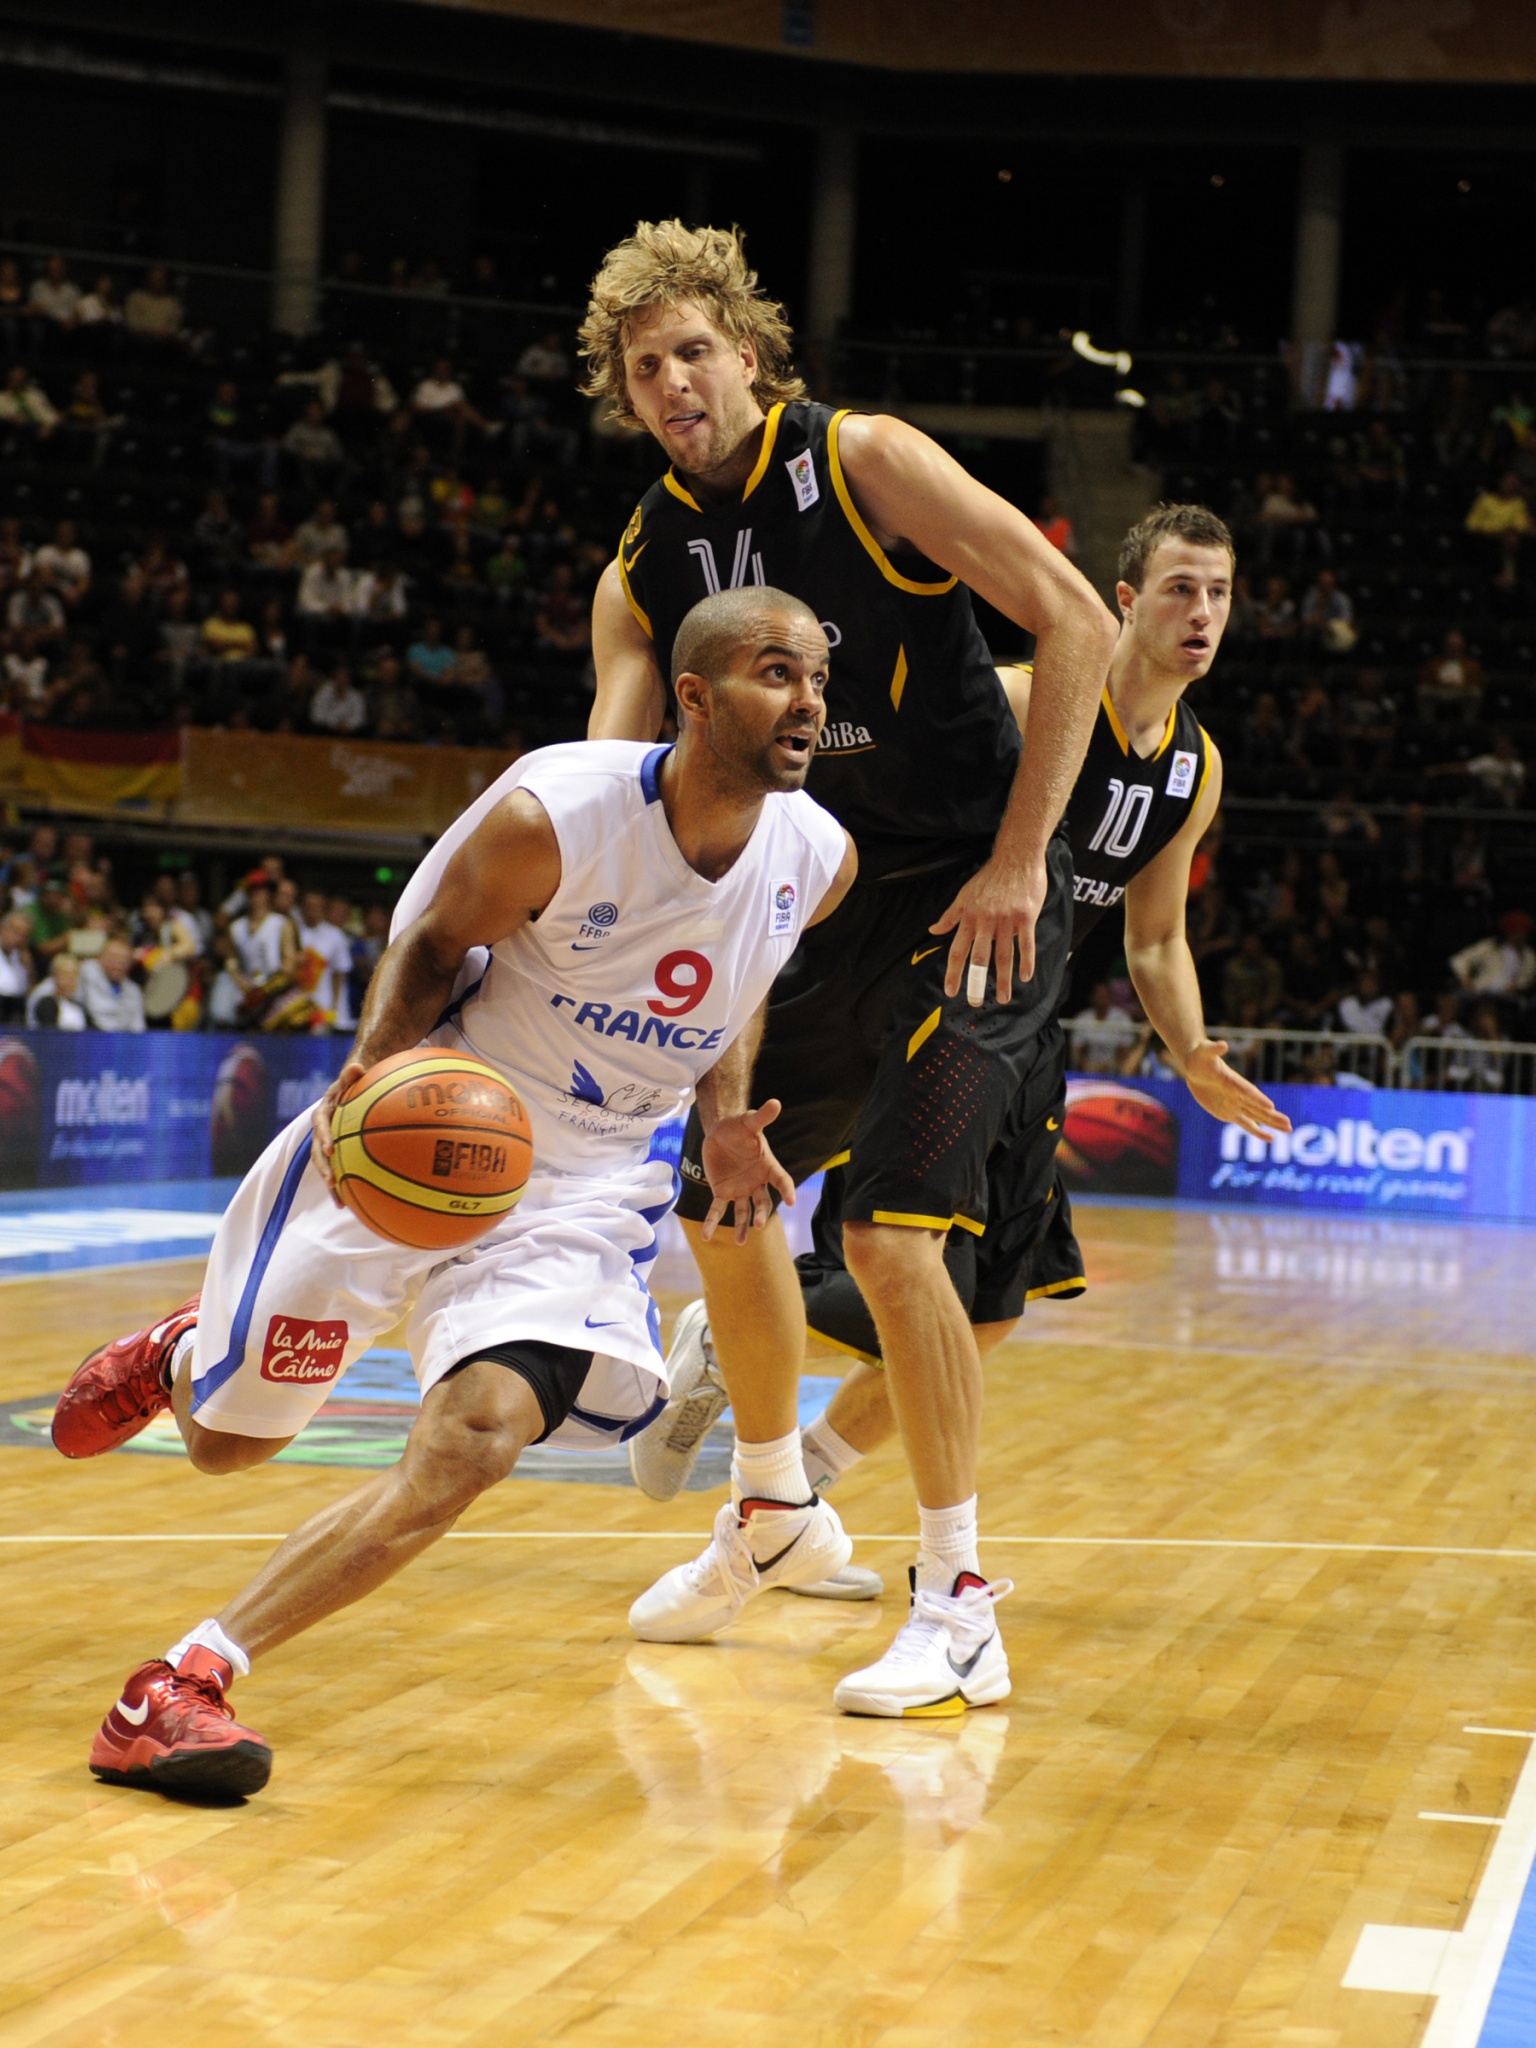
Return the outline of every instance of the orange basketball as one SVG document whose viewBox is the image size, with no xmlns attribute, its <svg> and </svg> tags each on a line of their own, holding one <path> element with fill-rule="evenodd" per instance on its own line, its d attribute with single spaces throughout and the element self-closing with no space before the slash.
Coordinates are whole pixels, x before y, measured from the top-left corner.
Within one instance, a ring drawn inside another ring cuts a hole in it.
<svg viewBox="0 0 1536 2048">
<path fill-rule="evenodd" d="M 380 1061 L 347 1092 L 333 1119 L 333 1165 L 340 1198 L 374 1231 L 393 1242 L 418 1249 L 453 1250 L 481 1237 L 518 1203 L 532 1167 L 532 1142 L 527 1113 L 512 1086 L 492 1068 L 454 1052 L 415 1048 Z"/>
</svg>

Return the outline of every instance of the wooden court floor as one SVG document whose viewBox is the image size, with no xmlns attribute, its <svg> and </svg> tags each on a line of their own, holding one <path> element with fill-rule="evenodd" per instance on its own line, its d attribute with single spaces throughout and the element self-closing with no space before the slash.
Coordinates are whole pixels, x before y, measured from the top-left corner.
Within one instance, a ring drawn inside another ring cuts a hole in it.
<svg viewBox="0 0 1536 2048">
<path fill-rule="evenodd" d="M 725 2048 L 1062 2048 L 1325 2048 L 1449 2041 L 1426 1991 L 1345 1986 L 1364 1927 L 1468 1927 L 1536 1728 L 1536 1381 L 1529 1364 L 1536 1244 L 1528 1233 L 1096 1207 L 1081 1217 L 1093 1289 L 1083 1301 L 1041 1310 L 991 1364 L 983 1561 L 1018 1584 L 1002 1611 L 1016 1687 L 1010 1703 L 953 1721 L 895 1725 L 835 1715 L 831 1686 L 894 1631 L 914 1517 L 899 1458 L 881 1454 L 838 1490 L 838 1507 L 890 1588 L 877 1608 L 765 1598 L 716 1646 L 643 1646 L 626 1633 L 629 1599 L 707 1529 L 718 1495 L 688 1495 L 664 1510 L 619 1487 L 513 1481 L 476 1505 L 462 1529 L 383 1593 L 269 1658 L 237 1697 L 277 1750 L 272 1786 L 245 1808 L 208 1811 L 94 1783 L 84 1767 L 89 1738 L 127 1669 L 209 1611 L 301 1515 L 355 1483 L 346 1471 L 282 1467 L 220 1480 L 147 1456 L 70 1468 L 40 1449 L 0 1449 L 6 1680 L 0 1704 L 0 2041 L 10 2048 L 161 2048 L 168 2040 L 320 2048 L 491 2048 L 533 2042 Z M 0 1287 L 0 1397 L 56 1386 L 89 1344 L 178 1300 L 196 1269 L 165 1265 Z"/>
</svg>

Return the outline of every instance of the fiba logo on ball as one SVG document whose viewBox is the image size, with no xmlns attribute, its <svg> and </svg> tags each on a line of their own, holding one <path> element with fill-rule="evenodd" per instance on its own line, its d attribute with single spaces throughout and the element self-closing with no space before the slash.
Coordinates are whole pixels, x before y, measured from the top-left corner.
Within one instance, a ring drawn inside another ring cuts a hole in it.
<svg viewBox="0 0 1536 2048">
<path fill-rule="evenodd" d="M 619 914 L 617 906 L 611 902 L 604 901 L 592 905 L 589 910 L 587 922 L 597 929 L 608 929 L 616 924 Z"/>
<path fill-rule="evenodd" d="M 1110 1081 L 1086 1080 L 1068 1083 L 1066 1107 L 1056 1157 L 1063 1179 L 1071 1190 L 1089 1193 L 1170 1196 L 1177 1192 L 1180 1125 L 1174 1112 L 1151 1094 Z"/>
</svg>

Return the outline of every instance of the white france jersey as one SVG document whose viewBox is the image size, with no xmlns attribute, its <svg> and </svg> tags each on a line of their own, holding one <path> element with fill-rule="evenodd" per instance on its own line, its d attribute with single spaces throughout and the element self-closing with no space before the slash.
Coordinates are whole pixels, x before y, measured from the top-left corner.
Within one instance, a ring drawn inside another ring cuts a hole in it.
<svg viewBox="0 0 1536 2048">
<path fill-rule="evenodd" d="M 450 827 L 409 882 L 394 913 L 393 937 L 427 908 L 456 849 L 512 790 L 526 789 L 546 811 L 558 841 L 562 871 L 558 892 L 536 921 L 467 960 L 435 1042 L 458 1043 L 511 1078 L 530 1113 L 536 1169 L 582 1172 L 643 1161 L 658 1125 L 687 1111 L 695 1085 L 752 1018 L 839 871 L 847 844 L 841 826 L 803 791 L 766 796 L 751 839 L 728 873 L 711 883 L 689 866 L 670 831 L 657 780 L 667 747 L 605 740 L 537 749 L 514 764 Z"/>
</svg>

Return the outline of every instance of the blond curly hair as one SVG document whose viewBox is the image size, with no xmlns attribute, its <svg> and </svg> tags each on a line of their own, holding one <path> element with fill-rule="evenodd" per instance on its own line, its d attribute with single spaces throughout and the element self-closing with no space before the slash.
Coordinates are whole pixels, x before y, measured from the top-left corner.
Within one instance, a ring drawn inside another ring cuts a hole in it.
<svg viewBox="0 0 1536 2048">
<path fill-rule="evenodd" d="M 747 266 L 741 229 L 690 228 L 676 219 L 638 223 L 633 233 L 608 251 L 592 283 L 587 314 L 577 338 L 588 367 L 583 392 L 608 399 L 616 421 L 636 429 L 641 426 L 628 397 L 623 360 L 637 314 L 656 306 L 698 305 L 718 330 L 734 342 L 750 338 L 758 355 L 752 393 L 764 410 L 776 402 L 804 397 L 805 385 L 793 368 L 793 338 L 783 307 L 758 289 L 757 274 Z"/>
</svg>

